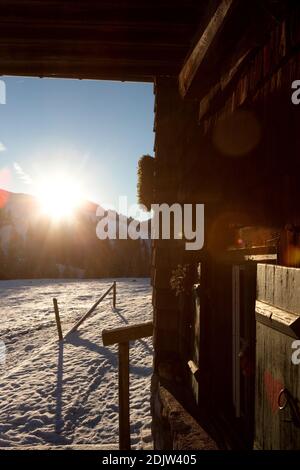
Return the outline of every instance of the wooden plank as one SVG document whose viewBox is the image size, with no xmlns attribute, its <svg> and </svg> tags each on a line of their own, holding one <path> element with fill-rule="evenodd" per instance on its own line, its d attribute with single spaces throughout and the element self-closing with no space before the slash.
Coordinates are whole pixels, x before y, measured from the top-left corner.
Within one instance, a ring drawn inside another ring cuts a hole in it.
<svg viewBox="0 0 300 470">
<path fill-rule="evenodd" d="M 281 266 L 258 264 L 257 269 L 257 300 L 268 303 L 276 307 L 298 315 L 300 315 L 300 268 L 290 268 Z"/>
<path fill-rule="evenodd" d="M 101 2 L 96 2 L 93 0 L 78 0 L 75 2 L 72 0 L 26 0 L 26 8 L 33 8 L 40 7 L 57 8 L 63 6 L 66 13 L 70 10 L 77 9 L 81 5 L 89 10 L 93 10 L 93 8 L 107 9 L 121 9 L 119 8 L 134 9 L 138 8 L 148 11 L 154 8 L 158 9 L 165 8 L 170 9 L 170 7 L 181 8 L 182 10 L 182 0 L 161 0 L 153 5 L 153 3 L 148 0 L 101 0 Z M 12 10 L 17 9 L 24 3 L 24 0 L 1 0 L 1 6 L 10 6 Z M 194 0 L 185 0 L 183 5 L 187 8 L 195 8 L 200 1 Z M 66 9 L 66 3 L 69 8 L 70 9 Z"/>
<path fill-rule="evenodd" d="M 106 346 L 112 345 L 118 343 L 122 343 L 139 339 L 144 337 L 148 337 L 153 335 L 153 322 L 144 323 L 125 327 L 117 328 L 109 330 L 105 329 L 102 331 L 102 335 L 103 345 Z"/>
<path fill-rule="evenodd" d="M 167 62 L 159 64 L 152 61 L 146 63 L 141 60 L 137 61 L 115 60 L 96 61 L 89 60 L 85 61 L 73 60 L 70 54 L 69 61 L 63 61 L 56 58 L 47 61 L 40 59 L 32 60 L 16 59 L 10 55 L 10 57 L 0 58 L 0 75 L 34 76 L 43 77 L 68 78 L 81 79 L 110 80 L 153 82 L 155 75 L 171 74 L 176 75 L 180 69 L 177 65 Z"/>
<path fill-rule="evenodd" d="M 55 315 L 56 322 L 58 333 L 59 340 L 61 340 L 63 339 L 63 335 L 61 325 L 60 319 L 58 306 L 57 299 L 55 298 L 53 298 L 53 302 Z"/>
<path fill-rule="evenodd" d="M 213 112 L 217 109 L 219 104 L 218 100 L 220 97 L 233 81 L 238 79 L 245 63 L 250 54 L 250 49 L 249 49 L 239 57 L 234 65 L 222 75 L 220 79 L 210 90 L 202 99 L 199 106 L 199 116 L 198 118 L 200 122 L 208 112 Z"/>
<path fill-rule="evenodd" d="M 116 281 L 114 281 L 113 286 L 113 308 L 116 308 Z"/>
<path fill-rule="evenodd" d="M 261 263 L 260 262 L 257 266 L 257 296 L 256 298 L 261 301 L 265 301 L 265 295 L 266 287 L 265 278 L 266 266 L 268 265 Z"/>
<path fill-rule="evenodd" d="M 120 450 L 130 450 L 130 429 L 129 394 L 129 342 L 123 342 L 119 344 L 118 352 L 119 358 L 119 446 Z"/>
<path fill-rule="evenodd" d="M 297 315 L 268 304 L 257 300 L 256 303 L 256 320 L 270 327 L 290 336 L 295 338 L 299 338 L 300 332 L 300 316 Z"/>
<path fill-rule="evenodd" d="M 277 260 L 277 254 L 264 254 L 266 255 L 260 254 L 262 255 L 249 255 L 245 256 L 245 260 L 248 261 L 253 261 L 262 263 L 263 262 L 271 262 L 269 263 L 276 262 Z"/>
<path fill-rule="evenodd" d="M 86 314 L 83 315 L 80 319 L 69 331 L 66 335 L 65 337 L 69 335 L 71 333 L 78 329 L 78 328 L 92 313 L 100 303 L 110 292 L 114 287 L 114 283 L 100 298 L 99 300 L 95 302 L 95 303 Z"/>
<path fill-rule="evenodd" d="M 183 59 L 186 51 L 185 47 L 139 44 L 115 44 L 105 43 L 98 41 L 83 41 L 76 38 L 69 40 L 51 40 L 51 38 L 44 40 L 5 40 L 1 38 L 0 45 L 0 57 L 9 57 L 13 54 L 17 60 L 17 58 L 32 60 L 38 59 L 45 60 L 56 58 L 62 60 L 72 60 L 75 56 L 77 61 L 87 62 L 87 60 L 94 60 L 97 62 L 104 60 L 121 60 L 134 61 L 139 60 L 144 63 L 154 61 L 157 63 L 165 63 L 168 61 L 179 64 Z"/>
<path fill-rule="evenodd" d="M 125 44 L 129 43 L 148 44 L 171 44 L 184 46 L 184 43 L 188 48 L 190 31 L 189 26 L 176 23 L 169 24 L 167 29 L 164 23 L 155 25 L 155 36 L 153 33 L 153 25 L 143 23 L 138 24 L 133 28 L 128 29 L 128 25 L 122 24 L 83 23 L 80 21 L 74 21 L 70 22 L 46 19 L 35 23 L 31 18 L 28 22 L 19 21 L 1 22 L 0 38 L 11 38 L 25 40 L 34 39 L 41 40 L 49 38 L 53 35 L 55 39 L 61 41 L 75 39 L 84 41 L 93 40 L 100 42 L 113 44 L 120 43 Z"/>
<path fill-rule="evenodd" d="M 65 2 L 61 0 L 54 2 L 45 1 L 35 2 L 30 5 L 22 0 L 9 2 L 1 0 L 1 13 L 0 11 L 1 22 L 34 20 L 36 22 L 47 19 L 59 22 L 64 21 L 70 22 L 77 21 L 89 23 L 100 23 L 113 24 L 117 23 L 126 24 L 128 28 L 140 23 L 152 24 L 154 30 L 156 24 L 164 24 L 166 28 L 169 23 L 173 22 L 186 25 L 193 25 L 197 20 L 197 14 L 199 11 L 199 5 L 193 5 L 187 8 L 181 4 L 173 5 L 166 5 L 154 4 L 148 1 L 145 5 L 141 6 L 140 2 L 132 7 L 129 2 L 124 2 L 117 7 L 112 3 L 105 5 L 101 2 L 72 1 L 66 6 Z"/>
<path fill-rule="evenodd" d="M 160 308 L 166 310 L 170 310 L 172 311 L 179 308 L 178 307 L 179 301 L 175 294 L 176 293 L 169 288 L 164 288 L 166 289 L 157 288 L 155 283 L 155 285 L 153 290 L 152 301 L 152 306 Z"/>
<path fill-rule="evenodd" d="M 222 1 L 215 13 L 210 20 L 204 32 L 201 36 L 185 63 L 179 75 L 179 89 L 182 97 L 188 97 L 190 89 L 193 82 L 200 73 L 200 68 L 203 61 L 208 52 L 209 49 L 215 39 L 220 32 L 223 25 L 231 10 L 235 0 L 222 0 Z"/>
<path fill-rule="evenodd" d="M 282 333 L 257 321 L 256 327 L 257 331 L 256 336 L 256 364 L 255 427 L 255 439 L 254 448 L 264 450 L 294 450 L 299 449 L 300 443 L 300 429 L 296 427 L 292 421 L 291 409 L 288 405 L 284 410 L 279 410 L 278 405 L 278 397 L 279 393 L 282 388 L 287 388 L 293 397 L 299 402 L 300 394 L 300 385 L 299 365 L 292 364 L 291 357 L 293 350 L 292 345 L 295 339 Z"/>
<path fill-rule="evenodd" d="M 292 354 L 295 349 L 293 345 L 295 340 L 300 334 L 300 269 L 282 267 L 259 264 L 257 272 L 257 280 L 256 323 L 256 350 L 255 397 L 255 435 L 254 448 L 265 450 L 292 450 L 299 449 L 300 437 L 300 429 L 295 424 L 290 406 L 280 410 L 278 404 L 278 398 L 281 390 L 285 388 L 298 404 L 300 395 L 299 366 L 292 362 Z"/>
</svg>

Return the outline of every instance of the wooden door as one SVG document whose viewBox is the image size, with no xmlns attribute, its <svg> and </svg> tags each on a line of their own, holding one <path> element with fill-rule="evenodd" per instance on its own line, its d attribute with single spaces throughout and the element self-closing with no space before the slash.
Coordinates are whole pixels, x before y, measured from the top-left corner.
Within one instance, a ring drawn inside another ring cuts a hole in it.
<svg viewBox="0 0 300 470">
<path fill-rule="evenodd" d="M 256 375 L 255 398 L 255 448 L 262 449 L 280 449 L 287 450 L 300 449 L 300 364 L 293 363 L 293 355 L 300 333 L 300 269 L 259 264 L 257 271 L 256 331 Z"/>
</svg>

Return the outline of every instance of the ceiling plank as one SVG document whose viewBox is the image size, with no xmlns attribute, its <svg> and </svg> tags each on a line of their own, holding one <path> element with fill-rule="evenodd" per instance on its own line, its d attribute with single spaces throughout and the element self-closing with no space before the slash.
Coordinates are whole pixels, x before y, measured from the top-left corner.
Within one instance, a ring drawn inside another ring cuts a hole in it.
<svg viewBox="0 0 300 470">
<path fill-rule="evenodd" d="M 56 41 L 60 40 L 65 41 L 75 41 L 94 42 L 98 41 L 102 43 L 117 44 L 141 44 L 170 46 L 188 48 L 190 45 L 190 28 L 183 25 L 172 24 L 167 28 L 163 25 L 153 25 L 148 27 L 141 25 L 131 29 L 124 25 L 106 26 L 108 25 L 71 24 L 67 23 L 61 24 L 58 22 L 45 22 L 37 25 L 30 22 L 25 24 L 14 23 L 10 24 L 1 24 L 0 33 L 0 42 L 19 41 L 24 42 L 34 40 L 39 41 L 50 40 Z"/>
<path fill-rule="evenodd" d="M 168 24 L 173 22 L 181 24 L 194 24 L 198 12 L 202 3 L 200 1 L 200 6 L 183 8 L 182 5 L 162 6 L 158 3 L 148 2 L 147 8 L 141 5 L 130 8 L 130 2 L 126 2 L 116 6 L 112 3 L 105 6 L 101 1 L 95 2 L 74 2 L 70 3 L 63 1 L 52 3 L 47 0 L 33 4 L 27 1 L 17 1 L 5 2 L 1 1 L 0 16 L 1 23 L 15 21 L 23 22 L 32 21 L 40 22 L 44 20 L 51 21 L 62 21 L 96 22 L 100 24 L 124 24 L 153 23 L 158 22 Z"/>
<path fill-rule="evenodd" d="M 206 7 L 206 0 L 158 0 L 154 2 L 150 0 L 13 0 L 0 0 L 0 74 L 51 76 L 104 79 L 137 80 L 152 80 L 156 76 L 177 76 Z"/>
<path fill-rule="evenodd" d="M 132 81 L 141 82 L 153 82 L 156 76 L 167 76 L 171 75 L 176 76 L 180 68 L 167 62 L 156 62 L 151 61 L 147 62 L 128 60 L 123 61 L 107 60 L 96 61 L 90 60 L 83 61 L 73 60 L 53 60 L 49 59 L 45 60 L 33 60 L 29 62 L 27 60 L 9 61 L 0 59 L 0 75 L 13 76 L 27 76 L 66 78 L 104 80 Z"/>
</svg>

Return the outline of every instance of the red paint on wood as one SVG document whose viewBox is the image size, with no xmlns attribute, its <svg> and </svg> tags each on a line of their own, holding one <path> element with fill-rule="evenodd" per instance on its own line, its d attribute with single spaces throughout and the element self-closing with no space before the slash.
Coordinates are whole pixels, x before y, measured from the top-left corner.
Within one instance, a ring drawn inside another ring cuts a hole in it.
<svg viewBox="0 0 300 470">
<path fill-rule="evenodd" d="M 264 375 L 264 381 L 265 389 L 268 401 L 271 407 L 272 413 L 275 414 L 278 410 L 278 397 L 280 392 L 284 387 L 284 385 L 282 381 L 275 378 L 274 377 L 268 370 L 265 370 Z"/>
</svg>

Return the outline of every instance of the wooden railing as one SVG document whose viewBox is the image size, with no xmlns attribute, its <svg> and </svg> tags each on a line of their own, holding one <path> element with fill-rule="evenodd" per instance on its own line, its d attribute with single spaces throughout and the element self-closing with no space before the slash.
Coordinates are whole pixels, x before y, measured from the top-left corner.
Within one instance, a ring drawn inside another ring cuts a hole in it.
<svg viewBox="0 0 300 470">
<path fill-rule="evenodd" d="M 153 322 L 146 323 L 129 326 L 107 330 L 105 328 L 102 332 L 103 346 L 118 344 L 119 370 L 119 445 L 120 450 L 130 450 L 130 427 L 129 392 L 129 342 L 153 335 Z M 54 310 L 58 333 L 59 342 L 76 330 L 92 313 L 104 298 L 113 290 L 113 307 L 116 308 L 116 281 L 115 281 L 109 288 L 79 320 L 75 324 L 67 333 L 65 336 L 63 336 L 57 299 L 53 299 Z"/>
<path fill-rule="evenodd" d="M 102 334 L 103 346 L 118 344 L 119 372 L 119 446 L 120 450 L 130 450 L 130 418 L 129 395 L 129 341 L 136 340 L 145 337 L 153 336 L 153 325 L 152 322 L 124 327 L 109 330 L 103 329 Z"/>
<path fill-rule="evenodd" d="M 59 340 L 63 340 L 65 338 L 70 334 L 78 329 L 78 328 L 94 311 L 100 303 L 112 290 L 113 292 L 113 307 L 116 308 L 116 282 L 115 280 L 109 288 L 94 304 L 74 325 L 66 334 L 67 335 L 63 336 L 60 318 L 58 304 L 57 299 L 53 297 L 53 301 L 56 323 L 58 332 L 58 336 Z"/>
</svg>

